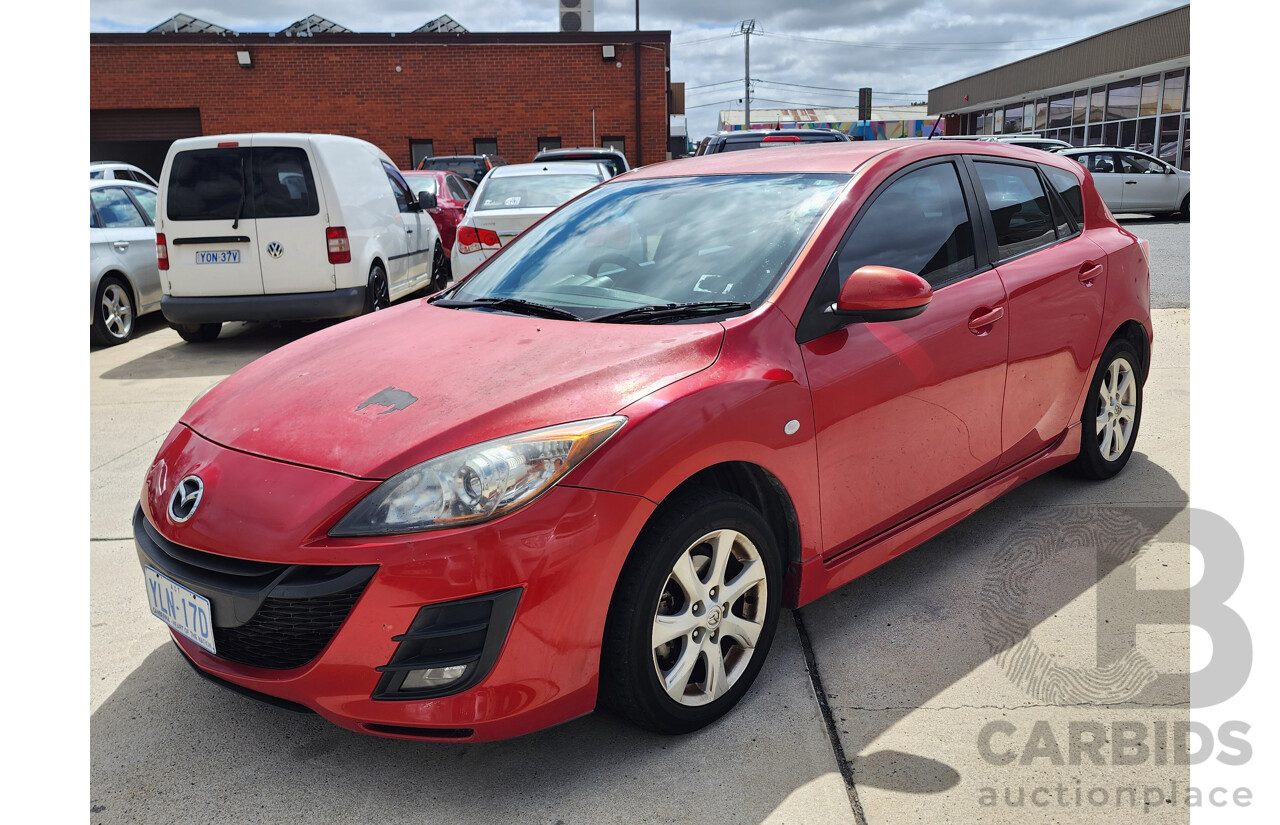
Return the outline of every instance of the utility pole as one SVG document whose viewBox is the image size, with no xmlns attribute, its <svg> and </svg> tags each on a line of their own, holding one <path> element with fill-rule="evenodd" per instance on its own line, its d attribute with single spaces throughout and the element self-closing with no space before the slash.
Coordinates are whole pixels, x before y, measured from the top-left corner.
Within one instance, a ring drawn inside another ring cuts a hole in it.
<svg viewBox="0 0 1280 825">
<path fill-rule="evenodd" d="M 755 19 L 741 21 L 740 30 L 745 36 L 745 69 L 744 92 L 744 129 L 749 130 L 751 122 L 750 109 L 750 72 L 749 49 L 750 35 L 754 30 L 756 23 Z"/>
</svg>

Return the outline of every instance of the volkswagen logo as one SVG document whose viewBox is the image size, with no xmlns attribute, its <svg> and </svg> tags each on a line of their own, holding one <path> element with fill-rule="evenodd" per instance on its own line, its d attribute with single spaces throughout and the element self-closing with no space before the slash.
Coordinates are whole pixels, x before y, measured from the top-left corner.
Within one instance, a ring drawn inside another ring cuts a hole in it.
<svg viewBox="0 0 1280 825">
<path fill-rule="evenodd" d="M 277 242 L 272 242 L 267 246 L 267 251 L 270 257 L 274 258 L 278 258 L 282 256 L 284 251 L 281 243 Z"/>
<path fill-rule="evenodd" d="M 169 514 L 172 520 L 179 523 L 189 520 L 194 514 L 201 500 L 203 492 L 203 482 L 199 477 L 192 475 L 183 479 L 178 485 L 170 499 L 169 508 Z"/>
</svg>

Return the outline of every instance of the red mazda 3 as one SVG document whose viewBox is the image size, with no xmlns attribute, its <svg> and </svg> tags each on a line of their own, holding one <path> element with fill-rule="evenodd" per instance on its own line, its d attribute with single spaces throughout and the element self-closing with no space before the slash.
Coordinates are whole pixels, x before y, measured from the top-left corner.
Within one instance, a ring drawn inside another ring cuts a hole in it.
<svg viewBox="0 0 1280 825">
<path fill-rule="evenodd" d="M 982 142 L 861 142 L 713 155 L 644 167 L 595 187 L 538 223 L 449 291 L 332 327 L 277 350 L 234 374 L 195 403 L 167 437 L 146 477 L 133 525 L 150 605 L 194 668 L 219 683 L 275 703 L 316 712 L 344 728 L 395 737 L 481 741 L 518 735 L 584 715 L 601 703 L 650 730 L 685 733 L 714 721 L 743 697 L 766 659 L 782 607 L 801 606 L 926 540 L 1018 484 L 1061 465 L 1098 480 L 1121 471 L 1135 446 L 1151 349 L 1147 247 L 1116 223 L 1078 163 L 1034 150 Z"/>
</svg>

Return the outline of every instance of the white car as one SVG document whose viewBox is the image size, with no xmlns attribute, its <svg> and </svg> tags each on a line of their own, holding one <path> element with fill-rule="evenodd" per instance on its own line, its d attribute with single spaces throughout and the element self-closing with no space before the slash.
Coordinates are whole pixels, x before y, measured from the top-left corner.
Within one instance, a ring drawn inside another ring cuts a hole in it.
<svg viewBox="0 0 1280 825">
<path fill-rule="evenodd" d="M 476 190 L 459 225 L 451 257 L 452 275 L 455 281 L 464 278 L 512 239 L 547 214 L 578 195 L 612 176 L 605 164 L 596 162 L 557 161 L 500 166 L 489 172 Z"/>
<path fill-rule="evenodd" d="M 1179 169 L 1151 155 L 1133 150 L 1101 147 L 1090 147 L 1065 150 L 1059 153 L 1080 163 L 1091 172 L 1097 189 L 1104 202 L 1113 213 L 1148 213 L 1158 215 L 1172 215 L 1176 213 L 1185 221 L 1190 218 L 1190 173 Z"/>
<path fill-rule="evenodd" d="M 91 337 L 95 343 L 105 346 L 120 344 L 131 337 L 137 316 L 160 309 L 161 287 L 157 266 L 154 222 L 158 192 L 154 186 L 122 179 L 90 180 L 90 265 Z"/>
<path fill-rule="evenodd" d="M 447 283 L 447 256 L 429 210 L 437 205 L 433 193 L 420 201 L 385 152 L 365 141 L 340 135 L 261 133 L 187 138 L 173 142 L 162 170 L 156 244 L 164 288 L 162 313 L 184 341 L 214 341 L 225 321 L 271 321 L 343 318 L 383 309 L 403 296 Z"/>
<path fill-rule="evenodd" d="M 131 164 L 115 161 L 91 161 L 89 175 L 91 180 L 116 180 L 141 182 L 154 187 L 158 187 L 157 181 L 145 171 Z"/>
</svg>

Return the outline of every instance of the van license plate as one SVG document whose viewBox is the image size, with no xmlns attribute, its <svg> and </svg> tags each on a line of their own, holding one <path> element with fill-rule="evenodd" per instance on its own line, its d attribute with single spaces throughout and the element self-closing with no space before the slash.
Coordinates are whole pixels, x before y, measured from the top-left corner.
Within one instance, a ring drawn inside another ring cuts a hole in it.
<svg viewBox="0 0 1280 825">
<path fill-rule="evenodd" d="M 216 655 L 216 648 L 213 636 L 211 606 L 209 600 L 173 581 L 149 567 L 143 567 L 147 597 L 151 612 L 172 628 Z"/>
<path fill-rule="evenodd" d="M 195 256 L 196 264 L 238 264 L 240 261 L 240 250 L 214 250 L 212 251 L 196 251 Z"/>
</svg>

